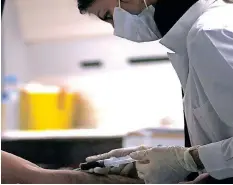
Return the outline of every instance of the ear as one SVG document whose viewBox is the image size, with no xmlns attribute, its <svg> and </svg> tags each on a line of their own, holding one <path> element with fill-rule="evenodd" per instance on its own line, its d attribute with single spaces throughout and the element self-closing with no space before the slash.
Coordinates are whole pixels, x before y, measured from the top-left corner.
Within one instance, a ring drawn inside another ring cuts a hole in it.
<svg viewBox="0 0 233 185">
<path fill-rule="evenodd" d="M 141 13 L 142 10 L 146 8 L 145 7 L 144 0 L 121 0 L 121 8 L 132 14 L 136 15 L 140 13 Z"/>
</svg>

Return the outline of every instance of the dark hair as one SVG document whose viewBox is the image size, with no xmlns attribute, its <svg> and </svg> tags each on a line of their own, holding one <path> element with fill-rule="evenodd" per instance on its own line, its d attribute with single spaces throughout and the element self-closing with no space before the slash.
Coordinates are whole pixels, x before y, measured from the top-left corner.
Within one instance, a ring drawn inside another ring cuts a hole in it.
<svg viewBox="0 0 233 185">
<path fill-rule="evenodd" d="M 233 0 L 223 0 L 227 3 L 233 3 Z"/>
<path fill-rule="evenodd" d="M 78 6 L 78 8 L 81 14 L 82 14 L 86 13 L 88 8 L 96 1 L 94 0 L 77 0 Z"/>
</svg>

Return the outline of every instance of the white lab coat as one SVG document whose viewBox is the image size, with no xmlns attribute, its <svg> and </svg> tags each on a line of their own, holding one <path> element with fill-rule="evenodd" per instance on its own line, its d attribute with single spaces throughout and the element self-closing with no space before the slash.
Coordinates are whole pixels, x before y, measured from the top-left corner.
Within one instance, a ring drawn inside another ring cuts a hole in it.
<svg viewBox="0 0 233 185">
<path fill-rule="evenodd" d="M 175 53 L 167 53 L 175 69 L 181 82 L 185 95 L 183 100 L 185 112 L 190 138 L 192 145 L 202 145 L 199 150 L 199 156 L 205 167 L 207 172 L 216 179 L 221 179 L 233 177 L 233 4 L 229 4 L 225 3 L 221 0 L 200 0 L 190 8 L 165 36 L 159 42 Z"/>
</svg>

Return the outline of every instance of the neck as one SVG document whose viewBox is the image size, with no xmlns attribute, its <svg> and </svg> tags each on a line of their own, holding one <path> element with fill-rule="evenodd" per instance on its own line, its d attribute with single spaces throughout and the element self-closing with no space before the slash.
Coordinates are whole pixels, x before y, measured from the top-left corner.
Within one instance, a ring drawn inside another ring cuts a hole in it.
<svg viewBox="0 0 233 185">
<path fill-rule="evenodd" d="M 159 0 L 146 0 L 148 6 L 153 5 Z"/>
<path fill-rule="evenodd" d="M 159 1 L 152 5 L 154 5 L 155 9 L 154 19 L 159 30 L 162 36 L 164 36 L 173 26 L 192 5 L 198 1 L 199 0 L 157 0 Z"/>
</svg>

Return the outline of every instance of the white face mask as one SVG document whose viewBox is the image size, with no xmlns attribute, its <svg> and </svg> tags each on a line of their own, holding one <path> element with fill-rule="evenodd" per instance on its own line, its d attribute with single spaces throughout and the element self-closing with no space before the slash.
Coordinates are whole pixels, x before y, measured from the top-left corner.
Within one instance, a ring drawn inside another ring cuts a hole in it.
<svg viewBox="0 0 233 185">
<path fill-rule="evenodd" d="M 138 15 L 134 15 L 122 9 L 120 5 L 120 0 L 119 3 L 119 7 L 115 7 L 113 16 L 114 24 L 114 35 L 129 40 L 137 42 L 146 42 L 153 41 L 157 40 L 161 38 L 161 34 L 159 32 L 154 20 L 154 13 L 155 9 L 152 5 L 148 7 L 147 8 L 146 0 L 144 0 L 144 1 L 146 8 Z"/>
</svg>

